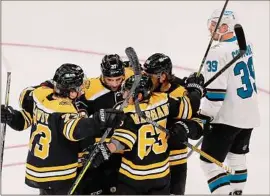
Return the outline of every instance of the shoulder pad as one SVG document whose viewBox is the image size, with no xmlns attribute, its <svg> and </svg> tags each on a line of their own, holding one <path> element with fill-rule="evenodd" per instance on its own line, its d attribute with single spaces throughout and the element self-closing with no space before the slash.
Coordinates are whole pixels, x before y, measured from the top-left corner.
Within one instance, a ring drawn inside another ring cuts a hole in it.
<svg viewBox="0 0 270 196">
<path fill-rule="evenodd" d="M 23 109 L 25 109 L 25 105 L 28 104 L 29 100 L 32 99 L 33 90 L 34 92 L 35 88 L 33 87 L 29 87 L 25 88 L 20 94 L 19 101 L 19 106 Z"/>
<path fill-rule="evenodd" d="M 129 78 L 130 76 L 134 75 L 134 70 L 133 72 L 132 68 L 128 67 L 130 68 L 125 68 L 125 80 Z"/>
<path fill-rule="evenodd" d="M 111 91 L 109 90 L 103 86 L 100 80 L 100 78 L 90 78 L 89 80 L 88 78 L 90 85 L 89 83 L 89 88 L 85 88 L 84 92 L 85 96 L 86 99 L 89 100 L 93 100 Z"/>
<path fill-rule="evenodd" d="M 179 86 L 173 90 L 169 95 L 171 96 L 169 97 L 176 97 L 174 98 L 182 97 L 186 95 L 187 95 L 187 91 L 183 86 Z"/>
</svg>

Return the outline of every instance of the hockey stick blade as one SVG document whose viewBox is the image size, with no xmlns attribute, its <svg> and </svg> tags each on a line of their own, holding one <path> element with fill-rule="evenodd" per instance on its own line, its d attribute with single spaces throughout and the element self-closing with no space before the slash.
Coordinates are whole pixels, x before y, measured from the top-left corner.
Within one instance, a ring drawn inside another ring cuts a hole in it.
<svg viewBox="0 0 270 196">
<path fill-rule="evenodd" d="M 247 49 L 246 41 L 244 32 L 242 26 L 240 24 L 236 24 L 234 27 L 234 29 L 236 36 L 239 47 L 241 52 L 245 52 Z"/>
<path fill-rule="evenodd" d="M 141 73 L 139 60 L 137 55 L 135 51 L 132 47 L 127 47 L 129 48 L 126 48 L 125 52 L 131 64 L 135 75 L 140 75 Z"/>
</svg>

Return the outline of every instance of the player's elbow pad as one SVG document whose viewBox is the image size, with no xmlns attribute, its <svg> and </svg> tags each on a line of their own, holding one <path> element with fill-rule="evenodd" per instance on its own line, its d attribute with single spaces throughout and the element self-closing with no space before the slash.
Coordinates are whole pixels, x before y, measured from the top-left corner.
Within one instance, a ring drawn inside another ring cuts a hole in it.
<svg viewBox="0 0 270 196">
<path fill-rule="evenodd" d="M 92 118 L 81 118 L 78 122 L 77 124 L 73 135 L 74 139 L 78 140 L 82 139 L 86 137 L 95 137 L 102 133 L 101 132 L 100 128 L 98 127 Z"/>
<path fill-rule="evenodd" d="M 187 95 L 190 100 L 190 102 L 192 110 L 192 114 L 196 114 L 200 107 L 201 96 L 199 92 L 195 91 L 191 91 L 193 92 L 188 93 L 188 95 Z"/>
</svg>

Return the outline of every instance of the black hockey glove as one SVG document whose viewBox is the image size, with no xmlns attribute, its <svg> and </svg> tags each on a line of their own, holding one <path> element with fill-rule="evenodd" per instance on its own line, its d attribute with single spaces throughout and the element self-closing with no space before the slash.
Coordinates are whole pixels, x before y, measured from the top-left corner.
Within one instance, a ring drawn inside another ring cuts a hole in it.
<svg viewBox="0 0 270 196">
<path fill-rule="evenodd" d="M 95 122 L 99 123 L 99 125 L 100 129 L 104 129 L 108 127 L 113 128 L 120 126 L 124 120 L 125 116 L 124 112 L 116 109 L 101 109 L 97 112 L 95 112 L 93 117 L 95 121 Z"/>
<path fill-rule="evenodd" d="M 88 153 L 86 153 L 82 156 L 81 161 L 84 165 L 89 158 L 91 154 L 93 154 L 93 158 L 91 164 L 91 168 L 96 168 L 100 166 L 103 162 L 108 160 L 111 155 L 112 154 L 108 148 L 106 143 L 98 143 L 93 145 L 92 145 L 87 148 L 87 149 L 83 151 L 86 152 L 88 151 Z"/>
<path fill-rule="evenodd" d="M 84 116 L 88 117 L 89 116 L 88 111 L 89 107 L 88 109 L 87 101 L 84 95 L 81 96 L 73 101 L 73 103 L 75 107 L 80 115 L 80 116 Z"/>
<path fill-rule="evenodd" d="M 14 116 L 15 115 L 14 110 L 11 106 L 5 107 L 5 105 L 1 105 L 1 123 L 7 123 L 9 124 L 12 120 Z"/>
<path fill-rule="evenodd" d="M 203 131 L 203 135 L 205 135 L 209 133 L 209 131 L 210 133 L 212 129 L 211 122 L 213 121 L 213 117 L 207 116 L 208 115 L 198 114 L 196 117 L 201 119 L 204 125 L 203 128 L 204 126 Z"/>
<path fill-rule="evenodd" d="M 189 129 L 187 124 L 183 121 L 179 121 L 175 123 L 171 130 L 171 136 L 174 137 L 180 138 L 178 140 L 183 143 L 183 142 L 187 142 L 188 141 L 188 137 Z"/>
<path fill-rule="evenodd" d="M 203 88 L 204 82 L 204 77 L 201 73 L 197 78 L 197 73 L 195 72 L 192 74 L 186 79 L 185 84 L 186 89 L 190 92 L 190 91 L 194 91 L 194 90 L 200 93 L 201 97 L 203 97 L 204 96 L 206 91 L 204 87 Z"/>
</svg>

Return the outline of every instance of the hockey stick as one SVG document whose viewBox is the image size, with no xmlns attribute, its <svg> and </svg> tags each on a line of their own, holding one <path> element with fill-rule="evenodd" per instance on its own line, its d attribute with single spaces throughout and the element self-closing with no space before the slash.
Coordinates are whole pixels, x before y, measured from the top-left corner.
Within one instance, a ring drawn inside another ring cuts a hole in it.
<svg viewBox="0 0 270 196">
<path fill-rule="evenodd" d="M 214 34 L 216 33 L 218 28 L 221 21 L 226 8 L 229 1 L 230 0 L 226 0 L 222 10 L 220 16 L 216 25 L 213 33 L 212 34 L 211 38 L 206 51 L 204 55 L 203 59 L 199 68 L 199 71 L 198 71 L 196 76 L 198 77 L 200 74 L 204 64 L 207 56 L 208 54 L 213 41 Z"/>
<path fill-rule="evenodd" d="M 201 144 L 203 140 L 203 137 L 201 137 L 199 141 L 195 144 L 195 147 L 198 148 Z M 192 149 L 188 152 L 187 157 L 188 158 L 192 155 L 193 151 Z"/>
<path fill-rule="evenodd" d="M 72 185 L 68 193 L 68 195 L 72 195 L 76 189 L 81 180 L 85 173 L 90 167 L 93 159 L 96 153 L 95 152 L 97 151 L 97 147 L 95 147 L 91 153 L 89 157 L 83 167 L 81 171 L 77 177 L 75 181 Z M 127 105 L 130 98 L 133 94 L 136 88 L 140 81 L 141 75 L 136 75 L 137 71 L 139 68 L 135 66 L 133 66 L 133 68 L 135 75 L 135 80 L 128 95 L 124 101 L 121 105 L 119 110 L 123 110 L 123 108 Z M 136 53 L 133 48 L 129 47 L 124 50 L 129 58 L 134 58 L 131 56 L 137 56 Z M 103 143 L 109 134 L 112 129 L 113 128 L 108 128 L 103 135 L 101 139 L 98 143 Z M 116 105 L 118 105 L 117 103 Z"/>
<path fill-rule="evenodd" d="M 1 143 L 1 151 L 0 168 L 0 185 L 1 195 L 2 193 L 2 168 L 3 164 L 4 148 L 5 143 L 6 127 L 6 123 L 3 123 L 2 127 L 1 125 L 1 139 L 0 137 Z M 11 71 L 8 71 L 7 74 L 6 92 L 5 97 L 5 107 L 8 107 L 9 103 L 10 86 L 11 80 Z"/>
<path fill-rule="evenodd" d="M 238 55 L 235 57 L 220 70 L 211 78 L 204 84 L 205 89 L 209 84 L 210 84 L 219 76 L 224 72 L 232 65 L 243 56 L 243 55 L 246 51 L 247 47 L 246 45 L 246 41 L 243 29 L 241 25 L 240 24 L 236 24 L 234 28 L 238 43 L 240 51 Z M 194 146 L 199 147 L 203 140 L 203 136 L 196 144 L 196 145 Z M 190 157 L 193 152 L 193 150 L 192 150 L 188 153 L 187 158 Z"/>
</svg>

